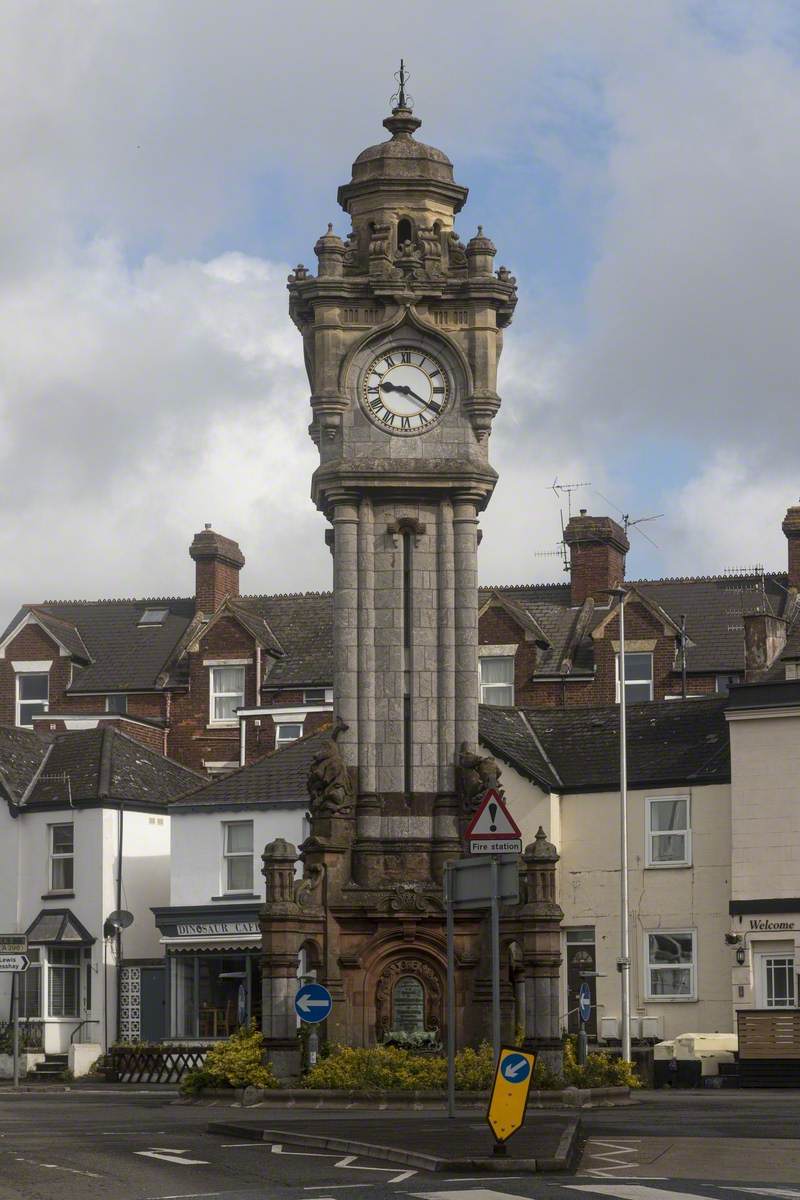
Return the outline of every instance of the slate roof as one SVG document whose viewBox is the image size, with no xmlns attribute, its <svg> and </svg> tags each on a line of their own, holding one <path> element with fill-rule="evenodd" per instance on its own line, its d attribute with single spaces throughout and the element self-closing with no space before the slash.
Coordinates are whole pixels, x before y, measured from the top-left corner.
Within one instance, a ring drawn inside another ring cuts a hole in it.
<svg viewBox="0 0 800 1200">
<path fill-rule="evenodd" d="M 19 803 L 34 774 L 39 767 L 47 751 L 47 744 L 31 731 L 12 726 L 0 726 L 0 794 L 5 793 L 5 799 L 15 804 Z"/>
<path fill-rule="evenodd" d="M 165 686 L 177 687 L 186 683 L 185 660 L 181 663 L 181 650 L 197 631 L 192 598 L 56 602 L 23 606 L 2 636 L 6 636 L 31 609 L 78 660 L 70 693 L 152 690 Z M 742 613 L 753 609 L 761 597 L 761 579 L 747 576 L 628 581 L 659 606 L 677 624 L 686 613 L 688 638 L 687 665 L 689 672 L 741 672 L 744 666 Z M 333 598 L 330 592 L 240 597 L 233 603 L 244 624 L 275 654 L 266 679 L 266 688 L 330 686 L 333 679 Z M 593 673 L 591 632 L 608 612 L 607 606 L 596 606 L 574 644 L 583 610 L 571 606 L 569 584 L 508 585 L 480 589 L 481 608 L 495 593 L 519 611 L 533 632 L 540 631 L 550 645 L 539 649 L 536 676 L 553 675 L 568 667 L 573 677 Z M 787 608 L 786 573 L 772 573 L 766 577 L 766 597 L 772 612 L 781 616 Z M 164 606 L 169 612 L 162 626 L 139 626 L 143 609 Z M 800 656 L 800 623 L 796 605 L 785 656 Z"/>
<path fill-rule="evenodd" d="M 69 804 L 122 802 L 143 807 L 168 805 L 189 788 L 195 786 L 203 777 L 135 741 L 116 728 L 106 727 L 56 734 L 46 743 L 39 741 L 37 735 L 23 731 L 0 728 L 0 774 L 13 769 L 16 776 L 16 794 L 10 798 L 18 805 L 25 791 L 40 771 L 30 792 L 25 796 L 24 809 Z M 21 753 L 10 733 L 21 734 L 28 740 Z"/>
<path fill-rule="evenodd" d="M 330 734 L 330 724 L 322 728 L 279 749 L 246 766 L 192 790 L 175 801 L 171 809 L 172 815 L 177 816 L 184 812 L 220 807 L 237 808 L 250 808 L 297 803 L 310 804 L 306 785 L 312 758 Z"/>
<path fill-rule="evenodd" d="M 561 792 L 567 791 L 612 790 L 619 787 L 619 708 L 615 705 L 562 709 L 521 709 L 480 706 L 480 740 L 495 754 L 546 789 Z M 647 702 L 628 706 L 628 764 L 629 786 L 664 786 L 697 782 L 723 782 L 730 779 L 730 759 L 728 733 L 724 713 L 727 697 L 714 697 L 706 699 Z"/>
</svg>

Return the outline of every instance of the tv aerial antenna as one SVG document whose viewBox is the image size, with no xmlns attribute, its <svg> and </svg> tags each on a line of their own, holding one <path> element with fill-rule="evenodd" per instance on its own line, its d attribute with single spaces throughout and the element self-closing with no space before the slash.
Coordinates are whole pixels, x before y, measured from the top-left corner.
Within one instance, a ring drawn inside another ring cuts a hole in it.
<svg viewBox="0 0 800 1200">
<path fill-rule="evenodd" d="M 563 497 L 567 496 L 567 520 L 572 517 L 572 494 L 581 488 L 591 486 L 588 482 L 560 482 L 557 475 L 553 482 L 546 490 L 553 492 L 559 503 L 559 510 L 561 530 L 561 538 L 556 544 L 556 550 L 535 553 L 534 558 L 557 557 L 561 559 L 564 572 L 569 572 L 570 568 L 569 553 L 565 538 L 564 503 Z"/>
<path fill-rule="evenodd" d="M 621 518 L 626 535 L 629 529 L 633 529 L 637 532 L 656 549 L 660 549 L 660 546 L 643 530 L 639 528 L 642 524 L 659 519 L 665 514 L 658 514 L 632 519 L 629 514 L 624 512 L 616 505 L 600 492 L 596 490 L 596 494 L 607 504 L 617 512 Z"/>
</svg>

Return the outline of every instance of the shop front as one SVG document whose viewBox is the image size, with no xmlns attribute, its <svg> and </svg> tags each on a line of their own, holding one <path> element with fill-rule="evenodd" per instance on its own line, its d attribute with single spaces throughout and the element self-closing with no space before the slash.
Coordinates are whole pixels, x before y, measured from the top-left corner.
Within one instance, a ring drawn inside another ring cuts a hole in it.
<svg viewBox="0 0 800 1200">
<path fill-rule="evenodd" d="M 167 1035 L 170 1040 L 207 1042 L 226 1038 L 253 1020 L 261 1026 L 261 940 L 257 905 L 246 907 L 227 906 L 223 912 L 209 906 L 153 909 L 166 954 Z"/>
<path fill-rule="evenodd" d="M 734 970 L 734 1009 L 780 1010 L 800 1008 L 800 902 L 784 900 L 734 901 L 730 903 L 733 933 L 736 939 L 736 966 Z"/>
</svg>

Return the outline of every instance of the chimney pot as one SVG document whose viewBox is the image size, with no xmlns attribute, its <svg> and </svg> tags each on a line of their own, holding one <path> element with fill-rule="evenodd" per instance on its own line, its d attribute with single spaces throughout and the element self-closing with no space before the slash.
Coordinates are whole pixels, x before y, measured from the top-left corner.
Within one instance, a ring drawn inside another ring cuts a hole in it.
<svg viewBox="0 0 800 1200">
<path fill-rule="evenodd" d="M 788 582 L 790 587 L 800 590 L 800 504 L 788 508 L 782 524 L 782 528 L 788 542 Z"/>
<path fill-rule="evenodd" d="M 579 516 L 570 519 L 564 532 L 565 541 L 570 550 L 571 601 L 573 605 L 582 605 L 587 598 L 591 597 L 598 603 L 607 604 L 609 590 L 622 584 L 625 577 L 625 557 L 629 548 L 629 542 L 623 527 L 609 517 L 594 517 L 581 510 Z"/>
<path fill-rule="evenodd" d="M 744 615 L 745 665 L 745 682 L 757 682 L 773 665 L 785 648 L 787 633 L 787 621 L 760 609 Z"/>
<path fill-rule="evenodd" d="M 196 534 L 190 547 L 190 555 L 196 565 L 195 604 L 196 612 L 207 614 L 214 613 L 228 596 L 239 597 L 239 572 L 246 561 L 237 542 L 213 531 L 210 524 L 206 524 L 204 530 Z"/>
</svg>

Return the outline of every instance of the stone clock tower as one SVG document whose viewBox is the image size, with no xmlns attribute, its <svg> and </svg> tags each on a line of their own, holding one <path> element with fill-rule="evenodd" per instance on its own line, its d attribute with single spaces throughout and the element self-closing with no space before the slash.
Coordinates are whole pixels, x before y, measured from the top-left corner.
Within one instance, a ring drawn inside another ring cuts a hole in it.
<svg viewBox="0 0 800 1200">
<path fill-rule="evenodd" d="M 277 841 L 265 851 L 264 972 L 265 1031 L 276 1054 L 296 1037 L 288 996 L 294 988 L 297 950 L 335 998 L 327 1036 L 353 1044 L 370 1044 L 397 1026 L 442 1030 L 445 974 L 441 887 L 443 862 L 460 854 L 465 814 L 458 790 L 459 758 L 478 742 L 478 515 L 490 500 L 497 476 L 489 461 L 489 434 L 500 403 L 495 380 L 504 331 L 516 304 L 515 280 L 505 268 L 494 269 L 495 247 L 480 229 L 465 247 L 453 227 L 468 190 L 454 181 L 452 164 L 443 152 L 416 140 L 421 121 L 412 111 L 401 70 L 397 103 L 383 123 L 390 138 L 361 152 L 337 199 L 352 223 L 344 241 L 330 227 L 316 243 L 317 274 L 299 265 L 289 277 L 290 314 L 301 334 L 311 390 L 311 434 L 320 454 L 312 485 L 313 500 L 331 525 L 326 536 L 333 554 L 335 707 L 338 720 L 330 743 L 311 772 L 311 836 L 301 849 L 305 878 L 291 886 L 294 848 Z M 480 917 L 459 924 L 459 1041 L 472 1040 L 483 1030 L 488 978 Z"/>
</svg>

